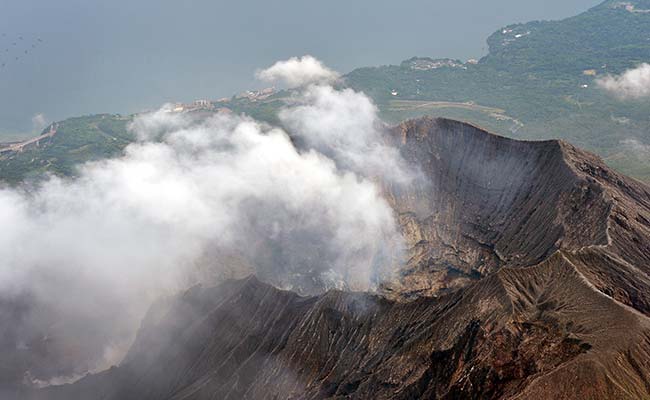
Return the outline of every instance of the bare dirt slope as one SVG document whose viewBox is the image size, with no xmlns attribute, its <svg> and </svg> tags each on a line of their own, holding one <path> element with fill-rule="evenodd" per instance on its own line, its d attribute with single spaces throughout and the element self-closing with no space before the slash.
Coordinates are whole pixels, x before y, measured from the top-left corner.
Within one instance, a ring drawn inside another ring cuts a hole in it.
<svg viewBox="0 0 650 400">
<path fill-rule="evenodd" d="M 307 298 L 276 289 L 251 277 L 210 288 L 196 287 L 179 296 L 161 301 L 151 308 L 127 357 L 120 366 L 69 385 L 34 393 L 34 399 L 326 399 L 650 399 L 650 188 L 608 169 L 598 158 L 561 141 L 521 142 L 492 135 L 475 127 L 454 121 L 428 118 L 402 123 L 390 135 L 407 159 L 427 176 L 423 183 L 402 190 L 386 184 L 384 190 L 403 227 L 409 246 L 409 260 L 396 281 L 386 284 L 379 295 L 334 291 Z"/>
<path fill-rule="evenodd" d="M 387 187 L 386 192 L 404 227 L 411 247 L 409 263 L 401 287 L 396 288 L 401 296 L 412 294 L 439 294 L 485 276 L 504 266 L 517 267 L 535 265 L 562 249 L 584 275 L 603 292 L 645 313 L 649 314 L 650 232 L 650 188 L 635 180 L 622 176 L 609 168 L 597 157 L 562 141 L 527 142 L 508 139 L 487 133 L 473 126 L 450 120 L 425 118 L 406 122 L 395 128 L 393 134 L 411 164 L 420 166 L 428 184 L 400 191 Z"/>
</svg>

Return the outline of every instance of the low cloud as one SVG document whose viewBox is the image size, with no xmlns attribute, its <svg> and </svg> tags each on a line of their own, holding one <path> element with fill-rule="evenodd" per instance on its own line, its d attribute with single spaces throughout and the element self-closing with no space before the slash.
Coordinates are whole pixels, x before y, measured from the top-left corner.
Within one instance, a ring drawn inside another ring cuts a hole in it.
<svg viewBox="0 0 650 400">
<path fill-rule="evenodd" d="M 153 300 L 197 283 L 212 284 L 229 277 L 241 277 L 252 272 L 274 285 L 306 294 L 332 289 L 372 290 L 383 280 L 390 277 L 401 256 L 402 240 L 391 208 L 383 198 L 375 179 L 408 180 L 409 172 L 397 151 L 382 141 L 382 127 L 373 104 L 363 93 L 310 84 L 297 97 L 297 104 L 282 111 L 281 120 L 307 144 L 297 148 L 287 132 L 244 116 L 216 115 L 204 120 L 173 112 L 167 107 L 137 117 L 130 127 L 140 140 L 127 147 L 122 157 L 84 164 L 74 180 L 52 177 L 34 189 L 0 188 L 0 226 L 9 227 L 0 238 L 0 306 L 18 310 L 5 338 L 15 341 L 15 348 L 24 351 L 48 344 L 51 357 L 38 363 L 44 367 L 30 371 L 30 379 L 38 384 L 66 381 L 43 366 L 56 363 L 55 370 L 71 376 L 111 365 L 128 348 L 142 316 Z M 313 76 L 312 61 L 298 61 L 308 69 L 293 75 Z"/>
<path fill-rule="evenodd" d="M 188 114 L 173 112 L 174 105 L 170 104 L 165 104 L 160 109 L 141 115 L 130 124 L 129 129 L 137 135 L 138 140 L 145 141 L 158 140 L 165 134 L 190 127 L 194 121 Z"/>
<path fill-rule="evenodd" d="M 598 86 L 617 97 L 621 99 L 637 99 L 650 97 L 650 64 L 644 63 L 633 69 L 627 70 L 623 74 L 615 76 L 610 75 L 596 80 Z"/>
<path fill-rule="evenodd" d="M 323 65 L 321 62 L 312 56 L 307 55 L 299 58 L 294 57 L 284 61 L 279 61 L 270 67 L 264 70 L 258 71 L 256 75 L 258 79 L 267 82 L 280 84 L 290 88 L 294 88 L 316 83 L 324 84 L 334 82 L 339 76 L 337 73 Z"/>
<path fill-rule="evenodd" d="M 633 155 L 638 158 L 645 159 L 650 159 L 650 145 L 643 143 L 636 139 L 625 139 L 620 142 L 623 149 L 629 152 Z"/>
</svg>

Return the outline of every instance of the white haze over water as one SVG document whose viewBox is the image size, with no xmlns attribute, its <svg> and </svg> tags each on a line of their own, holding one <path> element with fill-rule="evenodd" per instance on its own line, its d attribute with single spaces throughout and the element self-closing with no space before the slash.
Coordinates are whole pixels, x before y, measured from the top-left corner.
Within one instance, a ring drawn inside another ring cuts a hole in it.
<svg viewBox="0 0 650 400">
<path fill-rule="evenodd" d="M 140 141 L 127 147 L 123 157 L 84 164 L 75 179 L 51 178 L 33 190 L 0 188 L 0 225 L 6 227 L 0 237 L 0 300 L 29 299 L 27 309 L 16 324 L 17 346 L 28 347 L 36 334 L 48 333 L 53 341 L 74 342 L 80 358 L 71 360 L 71 375 L 114 365 L 127 348 L 147 307 L 157 298 L 205 280 L 244 275 L 253 270 L 264 279 L 282 287 L 308 293 L 330 288 L 372 290 L 399 260 L 402 240 L 392 211 L 372 179 L 379 178 L 406 184 L 412 177 L 396 149 L 383 143 L 377 109 L 364 94 L 348 90 L 339 91 L 322 83 L 325 75 L 335 74 L 309 56 L 276 64 L 258 75 L 300 86 L 295 104 L 282 111 L 281 119 L 291 132 L 305 140 L 306 148 L 297 149 L 287 132 L 242 116 L 218 115 L 203 120 L 170 111 L 168 107 L 137 117 L 131 126 Z M 42 383 L 53 377 L 33 375 Z"/>
</svg>

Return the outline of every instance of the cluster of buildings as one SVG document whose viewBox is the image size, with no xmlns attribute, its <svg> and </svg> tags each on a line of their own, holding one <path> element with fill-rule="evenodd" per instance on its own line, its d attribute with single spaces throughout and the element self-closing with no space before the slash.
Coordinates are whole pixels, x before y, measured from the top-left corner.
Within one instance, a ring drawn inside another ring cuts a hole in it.
<svg viewBox="0 0 650 400">
<path fill-rule="evenodd" d="M 458 68 L 467 69 L 466 65 L 462 61 L 445 58 L 443 59 L 419 58 L 412 58 L 412 59 L 405 61 L 407 67 L 413 70 L 421 70 L 419 71 L 434 70 L 440 68 L 446 67 L 453 68 Z"/>
<path fill-rule="evenodd" d="M 169 106 L 166 111 L 172 113 L 177 113 L 203 111 L 230 112 L 230 110 L 225 106 L 233 100 L 230 98 L 222 98 L 214 101 L 199 99 L 201 100 L 196 100 L 191 103 L 174 103 Z M 276 89 L 272 87 L 256 91 L 247 91 L 234 96 L 234 100 L 247 100 L 253 102 L 263 100 L 268 98 L 276 93 Z"/>
<path fill-rule="evenodd" d="M 624 9 L 629 12 L 634 13 L 650 13 L 650 9 L 637 9 L 635 5 L 633 3 L 627 2 L 622 2 L 614 4 L 613 8 L 620 8 Z"/>
<path fill-rule="evenodd" d="M 531 34 L 531 31 L 522 31 L 520 27 L 506 27 L 501 30 L 501 35 L 505 37 L 502 40 L 502 46 L 507 46 L 514 42 L 518 39 L 522 38 Z"/>
<path fill-rule="evenodd" d="M 181 103 L 176 103 L 172 104 L 166 111 L 176 113 L 187 112 L 205 110 L 213 110 L 217 107 L 211 101 L 207 100 L 197 100 L 189 104 Z"/>
<path fill-rule="evenodd" d="M 257 91 L 249 91 L 243 92 L 239 94 L 234 98 L 238 99 L 246 99 L 253 102 L 266 99 L 275 94 L 276 90 L 273 86 L 272 88 L 267 88 Z"/>
<path fill-rule="evenodd" d="M 522 38 L 531 34 L 531 31 L 519 32 L 515 30 L 510 28 L 506 28 L 501 31 L 502 35 L 507 36 L 502 40 L 502 44 L 503 46 L 507 46 L 510 44 L 514 42 L 518 39 Z"/>
</svg>

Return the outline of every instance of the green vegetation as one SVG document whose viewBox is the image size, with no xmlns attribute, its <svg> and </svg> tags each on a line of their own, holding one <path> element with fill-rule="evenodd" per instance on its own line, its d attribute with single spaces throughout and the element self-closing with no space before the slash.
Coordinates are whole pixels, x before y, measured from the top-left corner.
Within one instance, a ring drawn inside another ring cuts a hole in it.
<svg viewBox="0 0 650 400">
<path fill-rule="evenodd" d="M 283 98 L 288 94 L 285 92 L 281 92 L 265 100 L 253 102 L 246 99 L 232 99 L 226 106 L 234 113 L 238 115 L 245 114 L 257 120 L 266 122 L 279 127 L 280 121 L 278 115 L 279 110 L 285 105 Z"/>
<path fill-rule="evenodd" d="M 75 176 L 80 165 L 89 161 L 94 161 L 121 155 L 126 146 L 136 140 L 133 134 L 128 128 L 128 124 L 133 120 L 134 115 L 128 116 L 101 114 L 67 119 L 56 124 L 56 135 L 43 139 L 37 144 L 30 144 L 20 152 L 8 152 L 0 153 L 0 183 L 7 183 L 13 185 L 23 182 L 36 181 L 50 174 L 61 176 Z M 277 113 L 283 103 L 280 96 L 253 102 L 246 99 L 234 99 L 228 103 L 228 107 L 233 113 L 246 114 L 256 119 L 274 124 L 279 124 Z M 204 113 L 198 112 L 197 117 L 206 117 L 213 114 L 210 112 Z M 44 132 L 50 131 L 48 127 Z"/>
<path fill-rule="evenodd" d="M 561 138 L 600 155 L 612 166 L 631 176 L 650 182 L 650 100 L 621 101 L 612 97 L 596 86 L 595 79 L 606 74 L 618 74 L 643 62 L 650 62 L 650 12 L 650 0 L 624 1 L 610 0 L 580 15 L 560 21 L 540 21 L 504 27 L 488 38 L 490 53 L 476 64 L 447 59 L 413 58 L 395 66 L 360 68 L 345 76 L 345 85 L 367 93 L 377 103 L 384 119 L 393 123 L 423 115 L 440 116 L 467 121 L 504 135 L 522 139 L 538 139 Z M 0 180 L 15 183 L 40 177 L 46 172 L 73 176 L 79 163 L 118 155 L 133 138 L 126 125 L 133 118 L 113 115 L 98 115 L 69 119 L 60 123 L 56 135 L 37 146 L 31 146 L 21 153 L 0 153 Z M 233 97 L 225 106 L 238 115 L 244 113 L 256 119 L 278 125 L 277 111 L 285 104 L 288 93 L 282 92 L 260 101 Z M 635 148 L 629 143 L 637 143 L 641 150 Z"/>
<path fill-rule="evenodd" d="M 126 145 L 132 142 L 134 138 L 127 128 L 127 124 L 132 118 L 106 114 L 67 119 L 57 125 L 57 133 L 53 137 L 42 140 L 38 145 L 34 144 L 27 147 L 21 152 L 13 152 L 0 155 L 0 176 L 3 181 L 13 184 L 23 181 L 37 179 L 48 173 L 66 176 L 72 176 L 76 174 L 78 165 L 85 162 L 111 157 L 121 154 Z"/>
<path fill-rule="evenodd" d="M 346 76 L 348 86 L 367 93 L 377 102 L 384 117 L 391 122 L 426 114 L 465 120 L 507 136 L 525 139 L 561 138 L 599 154 L 614 167 L 632 176 L 650 181 L 650 159 L 624 146 L 624 141 L 635 140 L 641 143 L 650 143 L 650 100 L 619 101 L 595 86 L 595 78 L 609 73 L 618 74 L 641 63 L 650 61 L 650 13 L 633 12 L 625 8 L 630 4 L 636 10 L 650 9 L 647 1 L 608 1 L 578 16 L 559 21 L 530 23 L 505 27 L 488 38 L 490 53 L 476 64 L 445 66 L 426 70 L 413 68 L 413 59 L 396 66 L 357 69 Z M 471 103 L 477 107 L 421 107 L 421 101 Z M 479 106 L 499 109 L 504 112 L 492 112 Z M 412 101 L 412 108 L 398 101 Z"/>
<path fill-rule="evenodd" d="M 617 73 L 641 62 L 646 62 L 650 57 L 650 14 L 629 11 L 624 7 L 629 4 L 639 10 L 646 8 L 644 2 L 634 1 L 608 1 L 582 14 L 561 21 L 537 22 L 509 26 L 495 33 L 488 38 L 489 54 L 482 62 L 496 69 L 525 74 L 534 74 L 553 80 L 562 75 L 567 75 L 564 79 L 579 75 L 584 71 L 592 69 L 602 73 L 607 72 Z"/>
</svg>

